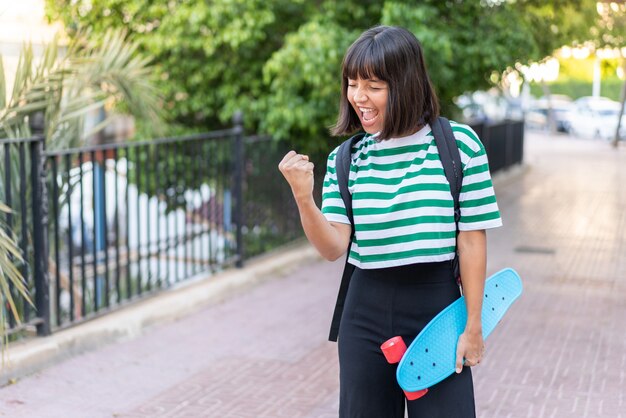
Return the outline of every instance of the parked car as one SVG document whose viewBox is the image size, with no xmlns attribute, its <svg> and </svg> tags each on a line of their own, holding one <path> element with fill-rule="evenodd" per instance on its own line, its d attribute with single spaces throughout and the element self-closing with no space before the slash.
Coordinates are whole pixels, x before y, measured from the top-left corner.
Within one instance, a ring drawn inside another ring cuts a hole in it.
<svg viewBox="0 0 626 418">
<path fill-rule="evenodd" d="M 568 123 L 572 134 L 577 136 L 590 138 L 613 139 L 616 131 L 618 120 L 618 116 L 621 110 L 621 104 L 608 98 L 587 96 L 576 100 L 572 111 L 568 113 Z M 626 139 L 626 115 L 621 115 L 620 139 Z"/>
<path fill-rule="evenodd" d="M 488 91 L 477 91 L 470 93 L 466 93 L 456 98 L 455 103 L 463 113 L 463 120 L 467 123 L 481 121 L 499 121 L 507 119 L 512 119 L 516 120 L 522 118 L 522 112 L 520 102 L 503 96 L 496 89 L 492 89 Z"/>
<path fill-rule="evenodd" d="M 548 122 L 548 116 L 549 108 L 551 108 L 556 126 L 557 132 L 569 132 L 569 113 L 573 108 L 573 101 L 569 96 L 563 95 L 551 95 L 549 101 L 547 97 L 542 97 L 534 101 L 534 102 L 526 113 L 525 116 L 526 127 L 537 129 L 549 129 Z"/>
</svg>

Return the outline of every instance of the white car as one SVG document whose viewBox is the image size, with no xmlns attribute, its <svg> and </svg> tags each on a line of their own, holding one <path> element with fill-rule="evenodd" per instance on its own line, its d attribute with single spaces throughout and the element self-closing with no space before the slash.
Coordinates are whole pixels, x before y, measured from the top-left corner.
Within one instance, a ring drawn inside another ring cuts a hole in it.
<svg viewBox="0 0 626 418">
<path fill-rule="evenodd" d="M 551 95 L 549 100 L 545 97 L 534 100 L 530 107 L 527 111 L 525 115 L 526 126 L 532 129 L 548 129 L 548 108 L 552 109 L 555 126 L 558 132 L 569 132 L 569 114 L 574 108 L 572 99 L 564 95 Z"/>
<path fill-rule="evenodd" d="M 610 140 L 614 138 L 618 122 L 618 116 L 621 109 L 621 104 L 617 102 L 604 97 L 595 97 L 587 96 L 576 100 L 574 103 L 574 108 L 567 116 L 570 133 L 577 136 L 591 138 L 598 138 Z M 626 115 L 622 115 L 621 120 L 620 139 L 626 139 Z"/>
</svg>

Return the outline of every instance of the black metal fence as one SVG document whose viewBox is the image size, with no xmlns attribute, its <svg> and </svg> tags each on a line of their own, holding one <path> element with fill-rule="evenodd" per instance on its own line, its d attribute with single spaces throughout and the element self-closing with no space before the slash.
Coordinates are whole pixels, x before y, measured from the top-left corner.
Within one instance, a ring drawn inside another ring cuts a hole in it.
<svg viewBox="0 0 626 418">
<path fill-rule="evenodd" d="M 175 138 L 166 138 L 145 142 L 116 143 L 56 151 L 44 151 L 44 137 L 40 133 L 31 138 L 0 140 L 4 169 L 0 198 L 15 211 L 6 217 L 7 228 L 14 233 L 26 260 L 19 266 L 36 305 L 33 309 L 17 296 L 19 311 L 24 322 L 20 327 L 4 306 L 9 334 L 35 327 L 40 335 L 86 320 L 199 275 L 206 276 L 233 265 L 241 266 L 244 260 L 302 236 L 298 213 L 289 188 L 278 172 L 277 165 L 288 148 L 268 137 L 244 136 L 240 116 L 231 129 Z M 522 161 L 523 124 L 515 121 L 494 125 L 471 125 L 484 140 L 493 172 Z M 320 198 L 324 164 L 317 164 L 315 197 Z"/>
<path fill-rule="evenodd" d="M 245 148 L 243 194 L 243 226 L 242 230 L 243 240 L 243 253 L 244 259 L 258 255 L 276 247 L 294 240 L 303 236 L 296 204 L 292 196 L 291 190 L 278 171 L 278 163 L 289 150 L 285 144 L 272 141 L 270 137 L 247 137 L 244 142 Z M 321 199 L 321 187 L 324 173 L 317 172 L 315 182 L 316 188 L 315 195 Z"/>
<path fill-rule="evenodd" d="M 481 139 L 488 156 L 491 174 L 517 164 L 521 164 L 523 160 L 524 134 L 524 121 L 507 120 L 507 121 L 491 123 L 476 123 L 470 125 Z"/>
<path fill-rule="evenodd" d="M 239 128 L 184 137 L 160 139 L 148 142 L 105 145 L 46 153 L 51 207 L 50 220 L 50 274 L 53 324 L 57 327 L 93 316 L 101 311 L 167 287 L 201 273 L 211 273 L 242 260 L 239 220 L 241 211 L 241 180 L 235 177 L 242 170 L 235 170 L 242 141 Z"/>
<path fill-rule="evenodd" d="M 4 139 L 0 140 L 0 153 L 3 165 L 3 182 L 0 182 L 0 200 L 13 210 L 5 215 L 6 232 L 20 247 L 23 260 L 12 259 L 21 273 L 26 287 L 34 303 L 34 307 L 27 303 L 10 283 L 8 289 L 14 300 L 22 322 L 20 326 L 7 305 L 1 306 L 6 322 L 6 328 L 9 334 L 25 328 L 34 327 L 45 331 L 46 321 L 42 318 L 49 314 L 49 307 L 45 292 L 39 292 L 35 290 L 44 287 L 45 273 L 45 265 L 42 261 L 45 253 L 45 239 L 48 235 L 43 233 L 45 221 L 42 209 L 45 203 L 45 192 L 42 188 L 42 156 L 44 139 L 42 135 L 35 135 L 30 138 Z"/>
</svg>

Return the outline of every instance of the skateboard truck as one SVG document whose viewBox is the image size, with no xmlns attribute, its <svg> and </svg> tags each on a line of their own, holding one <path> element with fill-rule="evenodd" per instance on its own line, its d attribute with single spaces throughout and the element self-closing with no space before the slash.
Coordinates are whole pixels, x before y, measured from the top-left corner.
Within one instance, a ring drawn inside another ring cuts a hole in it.
<svg viewBox="0 0 626 418">
<path fill-rule="evenodd" d="M 407 349 L 406 345 L 401 336 L 397 336 L 388 340 L 381 345 L 381 349 L 386 359 L 390 364 L 394 364 L 399 363 Z M 425 389 L 417 391 L 411 392 L 404 391 L 405 395 L 408 400 L 415 400 L 420 398 L 425 395 L 428 391 L 428 389 Z"/>
</svg>

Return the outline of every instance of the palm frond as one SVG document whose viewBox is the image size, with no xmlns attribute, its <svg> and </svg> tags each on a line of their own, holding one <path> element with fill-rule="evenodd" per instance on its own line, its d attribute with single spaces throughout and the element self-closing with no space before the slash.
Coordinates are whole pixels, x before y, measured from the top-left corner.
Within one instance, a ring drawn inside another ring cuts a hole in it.
<svg viewBox="0 0 626 418">
<path fill-rule="evenodd" d="M 2 56 L 0 54 L 0 109 L 1 109 L 5 108 L 6 104 L 6 94 L 7 96 L 6 85 L 5 74 Z"/>
<path fill-rule="evenodd" d="M 9 106 L 12 107 L 19 103 L 19 98 L 22 97 L 23 93 L 27 91 L 32 83 L 33 55 L 32 44 L 26 44 L 23 48 L 19 58 L 11 99 Z"/>
<path fill-rule="evenodd" d="M 39 79 L 43 79 L 46 72 L 54 68 L 56 63 L 58 59 L 58 51 L 59 37 L 58 33 L 56 33 L 51 43 L 44 49 L 44 53 L 42 61 L 40 65 L 38 66 L 36 78 Z"/>
<path fill-rule="evenodd" d="M 160 97 L 155 88 L 146 81 L 150 75 L 149 59 L 137 55 L 138 45 L 127 41 L 125 31 L 108 31 L 101 44 L 90 43 L 85 36 L 78 36 L 67 48 L 66 54 L 59 58 L 59 37 L 57 36 L 46 46 L 41 61 L 35 67 L 32 46 L 25 45 L 20 56 L 14 87 L 9 103 L 0 107 L 0 135 L 8 136 L 20 132 L 29 131 L 25 119 L 35 111 L 45 111 L 47 148 L 52 149 L 81 145 L 91 132 L 87 133 L 82 131 L 85 116 L 96 107 L 104 105 L 110 108 L 115 103 L 124 102 L 128 111 L 136 117 L 148 120 L 152 126 L 161 127 L 161 118 L 159 105 Z M 104 129 L 109 119 L 97 125 L 98 130 Z"/>
<path fill-rule="evenodd" d="M 16 243 L 15 239 L 8 233 L 5 225 L 0 222 L 0 300 L 3 306 L 7 304 L 18 324 L 20 323 L 20 317 L 11 291 L 11 287 L 32 306 L 32 302 L 28 294 L 28 289 L 24 283 L 23 278 L 16 265 L 23 262 L 21 251 Z M 7 213 L 11 212 L 10 208 L 0 202 L 0 211 Z M 4 329 L 0 329 L 1 335 L 4 335 Z M 4 328 L 4 324 L 2 321 L 0 328 Z"/>
<path fill-rule="evenodd" d="M 160 123 L 159 95 L 152 85 L 146 82 L 150 75 L 149 59 L 138 55 L 138 44 L 125 41 L 126 35 L 124 31 L 116 31 L 110 30 L 105 35 L 101 47 L 91 46 L 85 48 L 85 54 L 80 57 L 89 70 L 84 72 L 89 76 L 85 81 L 93 87 L 117 97 L 122 101 L 126 102 L 131 113 L 140 118 L 146 119 L 154 124 Z"/>
</svg>

